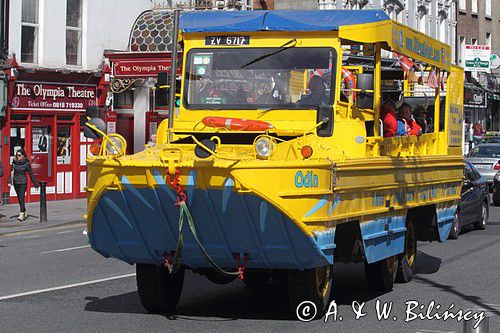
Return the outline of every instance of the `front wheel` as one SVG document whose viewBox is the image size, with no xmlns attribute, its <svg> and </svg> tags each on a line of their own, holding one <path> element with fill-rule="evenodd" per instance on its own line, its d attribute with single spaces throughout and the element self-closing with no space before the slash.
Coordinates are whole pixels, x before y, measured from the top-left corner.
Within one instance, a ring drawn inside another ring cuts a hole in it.
<svg viewBox="0 0 500 333">
<path fill-rule="evenodd" d="M 486 227 L 487 222 L 489 215 L 489 210 L 488 206 L 486 202 L 483 202 L 482 205 L 481 209 L 481 213 L 480 220 L 474 224 L 474 227 L 477 229 L 484 230 Z"/>
<path fill-rule="evenodd" d="M 299 306 L 303 302 L 308 301 L 313 303 L 316 309 L 316 313 L 311 319 L 317 319 L 323 316 L 328 306 L 332 292 L 333 278 L 332 265 L 300 271 L 290 271 L 288 275 L 288 289 L 291 311 L 299 317 L 298 311 L 300 311 Z"/>
<path fill-rule="evenodd" d="M 398 264 L 398 256 L 392 256 L 376 262 L 370 264 L 365 261 L 365 273 L 368 285 L 371 290 L 378 291 L 385 291 L 392 290 L 393 286 L 396 276 Z"/>
<path fill-rule="evenodd" d="M 156 314 L 163 314 L 172 312 L 178 304 L 183 287 L 185 270 L 182 265 L 177 272 L 172 274 L 163 266 L 157 266 L 149 264 L 136 264 L 136 276 L 139 296 L 143 306 L 148 312 Z"/>
</svg>

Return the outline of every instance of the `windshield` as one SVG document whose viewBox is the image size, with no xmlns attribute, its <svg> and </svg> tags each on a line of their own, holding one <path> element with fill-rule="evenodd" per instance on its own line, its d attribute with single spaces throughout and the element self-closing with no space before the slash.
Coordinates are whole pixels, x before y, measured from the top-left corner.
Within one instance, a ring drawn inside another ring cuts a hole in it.
<svg viewBox="0 0 500 333">
<path fill-rule="evenodd" d="M 493 158 L 500 158 L 500 145 L 485 146 L 479 145 L 469 152 L 468 157 L 474 157 Z"/>
<path fill-rule="evenodd" d="M 193 50 L 189 51 L 187 59 L 184 102 L 187 107 L 193 109 L 304 109 L 315 108 L 319 105 L 325 104 L 329 105 L 333 104 L 334 88 L 334 75 L 335 71 L 336 53 L 333 48 L 307 48 L 283 47 L 281 48 L 245 48 L 231 49 Z"/>
</svg>

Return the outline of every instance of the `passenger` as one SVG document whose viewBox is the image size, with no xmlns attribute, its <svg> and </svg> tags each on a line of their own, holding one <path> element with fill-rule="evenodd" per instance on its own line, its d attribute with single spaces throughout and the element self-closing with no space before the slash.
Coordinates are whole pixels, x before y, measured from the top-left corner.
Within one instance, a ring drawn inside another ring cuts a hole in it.
<svg viewBox="0 0 500 333">
<path fill-rule="evenodd" d="M 320 76 L 316 75 L 311 78 L 309 82 L 309 86 L 310 94 L 306 95 L 296 102 L 301 105 L 307 105 L 316 106 L 324 104 L 328 104 L 328 99 L 326 95 L 326 84 Z"/>
<path fill-rule="evenodd" d="M 408 103 L 404 103 L 403 104 L 400 108 L 403 117 L 409 127 L 409 135 L 417 135 L 417 136 L 422 134 L 422 127 L 417 123 L 413 117 L 411 107 Z"/>
<path fill-rule="evenodd" d="M 415 120 L 417 123 L 422 129 L 422 134 L 429 133 L 429 125 L 427 121 L 427 113 L 423 106 L 419 105 L 417 105 L 414 110 L 414 116 Z"/>
<path fill-rule="evenodd" d="M 396 107 L 393 101 L 387 100 L 381 105 L 380 118 L 383 124 L 383 137 L 392 137 L 397 134 L 398 126 L 397 118 L 396 113 Z"/>
</svg>

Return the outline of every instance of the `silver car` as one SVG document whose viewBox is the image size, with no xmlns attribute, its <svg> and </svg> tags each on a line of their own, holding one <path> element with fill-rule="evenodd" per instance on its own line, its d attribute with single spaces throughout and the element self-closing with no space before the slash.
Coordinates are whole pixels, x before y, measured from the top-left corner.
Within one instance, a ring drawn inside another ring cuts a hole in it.
<svg viewBox="0 0 500 333">
<path fill-rule="evenodd" d="M 482 177 L 484 177 L 491 186 L 495 175 L 500 169 L 500 143 L 485 143 L 479 145 L 471 150 L 467 155 L 466 160 L 472 164 L 473 164 Z"/>
</svg>

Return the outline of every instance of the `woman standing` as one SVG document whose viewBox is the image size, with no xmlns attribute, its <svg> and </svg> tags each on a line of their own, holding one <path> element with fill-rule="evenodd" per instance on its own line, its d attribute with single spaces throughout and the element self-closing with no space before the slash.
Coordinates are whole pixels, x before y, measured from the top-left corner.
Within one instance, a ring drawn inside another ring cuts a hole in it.
<svg viewBox="0 0 500 333">
<path fill-rule="evenodd" d="M 16 192 L 20 208 L 20 213 L 17 219 L 21 221 L 25 220 L 27 217 L 25 205 L 25 195 L 27 188 L 28 181 L 27 176 L 27 172 L 31 179 L 34 184 L 35 188 L 39 187 L 38 183 L 34 176 L 30 163 L 26 156 L 24 149 L 21 149 L 16 152 L 15 158 L 12 164 L 11 180 Z"/>
</svg>

